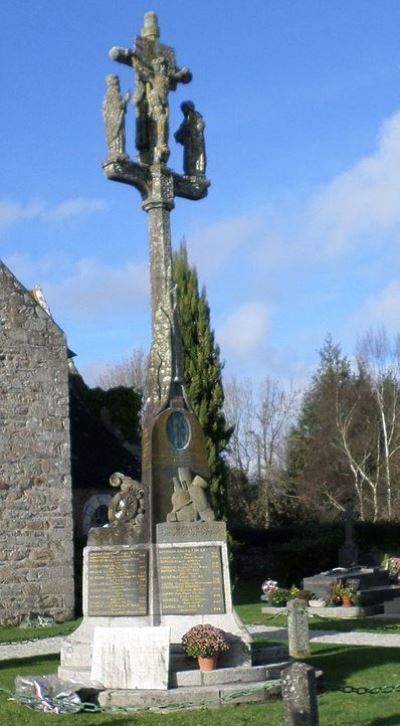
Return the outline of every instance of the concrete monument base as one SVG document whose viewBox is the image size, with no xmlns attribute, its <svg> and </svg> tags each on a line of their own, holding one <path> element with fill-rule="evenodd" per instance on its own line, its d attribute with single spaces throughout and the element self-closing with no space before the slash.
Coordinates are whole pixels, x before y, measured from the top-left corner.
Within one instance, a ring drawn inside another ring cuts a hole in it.
<svg viewBox="0 0 400 726">
<path fill-rule="evenodd" d="M 157 525 L 157 544 L 90 545 L 84 549 L 83 582 L 83 623 L 64 643 L 61 652 L 61 663 L 58 673 L 61 678 L 74 681 L 86 686 L 103 687 L 104 683 L 94 662 L 95 634 L 107 628 L 107 638 L 112 641 L 113 628 L 117 640 L 120 631 L 140 628 L 152 634 L 151 639 L 161 641 L 166 628 L 170 634 L 169 678 L 181 667 L 183 658 L 188 669 L 189 660 L 183 653 L 181 639 L 185 632 L 195 625 L 208 623 L 224 630 L 230 645 L 229 651 L 220 655 L 220 667 L 252 666 L 251 648 L 252 638 L 232 606 L 225 522 L 200 523 L 177 523 Z M 141 679 L 140 674 L 131 673 L 129 677 Z M 152 569 L 156 576 L 149 576 Z"/>
</svg>

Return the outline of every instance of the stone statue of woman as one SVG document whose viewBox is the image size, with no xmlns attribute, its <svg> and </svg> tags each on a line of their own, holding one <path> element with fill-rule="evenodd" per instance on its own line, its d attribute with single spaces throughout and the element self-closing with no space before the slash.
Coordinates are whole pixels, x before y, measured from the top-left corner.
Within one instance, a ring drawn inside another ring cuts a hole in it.
<svg viewBox="0 0 400 726">
<path fill-rule="evenodd" d="M 121 157 L 127 157 L 125 150 L 125 116 L 127 104 L 131 97 L 130 92 L 126 93 L 124 97 L 121 96 L 119 79 L 117 75 L 110 74 L 106 76 L 107 90 L 103 102 L 102 111 L 105 125 L 107 149 L 108 149 L 108 159 L 113 159 Z"/>
<path fill-rule="evenodd" d="M 184 156 L 183 165 L 185 174 L 190 176 L 205 175 L 206 167 L 206 157 L 204 135 L 205 122 L 201 114 L 195 108 L 194 104 L 190 101 L 186 101 L 181 104 L 181 109 L 184 115 L 184 119 L 181 125 L 174 135 L 176 141 L 184 146 Z"/>
</svg>

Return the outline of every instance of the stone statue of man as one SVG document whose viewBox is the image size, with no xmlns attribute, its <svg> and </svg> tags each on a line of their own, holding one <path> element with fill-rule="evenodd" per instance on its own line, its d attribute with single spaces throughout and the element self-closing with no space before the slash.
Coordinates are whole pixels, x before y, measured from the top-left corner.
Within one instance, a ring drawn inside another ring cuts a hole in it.
<svg viewBox="0 0 400 726">
<path fill-rule="evenodd" d="M 176 89 L 178 83 L 189 83 L 192 77 L 188 67 L 178 68 L 173 49 L 159 42 L 159 31 L 157 17 L 153 11 L 145 14 L 144 26 L 141 35 L 136 38 L 135 47 L 131 49 L 126 49 L 114 46 L 110 51 L 110 57 L 114 60 L 130 66 L 134 69 L 136 80 L 135 104 L 136 110 L 136 143 L 140 160 L 147 164 L 166 161 L 169 155 L 168 142 L 168 92 Z"/>
<path fill-rule="evenodd" d="M 205 122 L 201 114 L 195 108 L 194 104 L 190 101 L 186 101 L 181 104 L 181 109 L 184 115 L 184 119 L 180 127 L 174 135 L 176 141 L 184 146 L 184 156 L 183 165 L 185 174 L 190 176 L 197 175 L 205 175 L 206 167 L 206 157 L 204 135 Z"/>
<path fill-rule="evenodd" d="M 108 158 L 126 157 L 125 146 L 125 119 L 126 107 L 131 95 L 129 92 L 122 97 L 120 91 L 120 83 L 117 75 L 111 74 L 106 76 L 107 90 L 103 102 L 102 111 L 105 125 L 107 149 L 108 149 Z"/>
</svg>

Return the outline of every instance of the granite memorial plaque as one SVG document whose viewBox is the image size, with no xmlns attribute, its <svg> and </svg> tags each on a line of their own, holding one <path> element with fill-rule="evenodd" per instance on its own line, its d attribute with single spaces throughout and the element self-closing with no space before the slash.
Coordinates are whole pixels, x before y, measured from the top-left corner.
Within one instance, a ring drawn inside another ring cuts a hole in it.
<svg viewBox="0 0 400 726">
<path fill-rule="evenodd" d="M 116 551 L 102 549 L 89 552 L 88 559 L 88 616 L 140 616 L 147 615 L 148 609 L 147 585 L 148 581 L 148 551 L 144 549 L 114 550 Z"/>
<path fill-rule="evenodd" d="M 216 614 L 225 612 L 225 607 L 220 546 L 205 546 L 175 547 L 161 547 L 158 552 L 161 607 L 163 615 Z"/>
</svg>

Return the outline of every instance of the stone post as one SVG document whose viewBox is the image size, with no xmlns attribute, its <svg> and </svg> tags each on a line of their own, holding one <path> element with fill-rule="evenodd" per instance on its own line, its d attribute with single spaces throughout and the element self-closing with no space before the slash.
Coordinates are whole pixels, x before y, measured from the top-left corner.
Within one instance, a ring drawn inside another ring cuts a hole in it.
<svg viewBox="0 0 400 726">
<path fill-rule="evenodd" d="M 300 658 L 310 654 L 309 639 L 309 631 L 307 605 L 305 601 L 299 598 L 296 598 L 288 602 L 287 606 L 288 620 L 288 628 L 289 654 L 295 658 Z"/>
<path fill-rule="evenodd" d="M 282 693 L 284 709 L 285 726 L 319 726 L 318 707 L 317 701 L 315 672 L 313 668 L 305 663 L 296 662 L 281 671 Z"/>
</svg>

